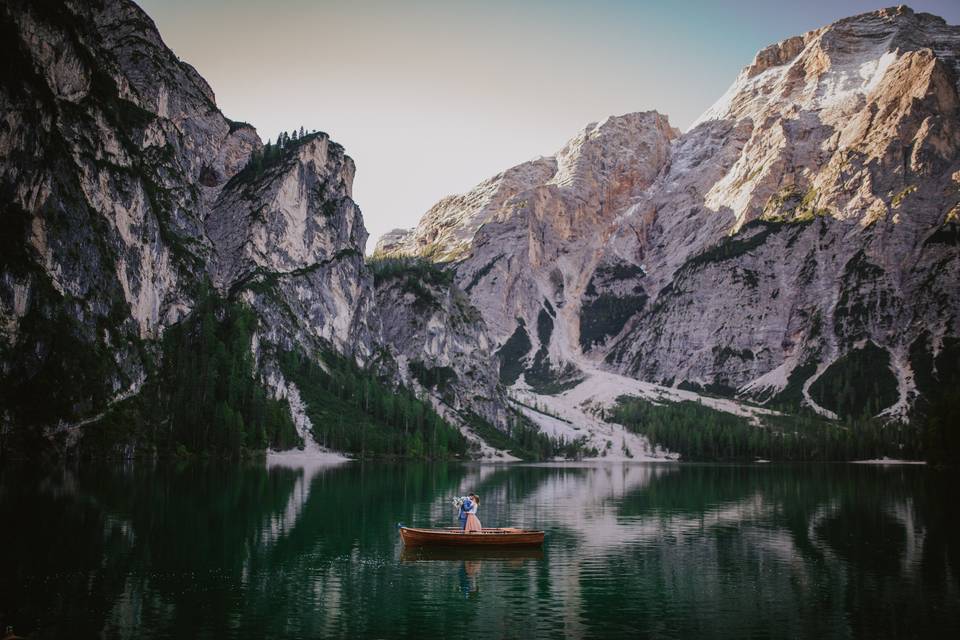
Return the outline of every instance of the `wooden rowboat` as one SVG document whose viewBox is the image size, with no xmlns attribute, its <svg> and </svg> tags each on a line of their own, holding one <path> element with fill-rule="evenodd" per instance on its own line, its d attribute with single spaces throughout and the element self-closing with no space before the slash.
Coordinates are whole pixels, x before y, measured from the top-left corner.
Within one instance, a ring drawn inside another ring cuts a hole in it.
<svg viewBox="0 0 960 640">
<path fill-rule="evenodd" d="M 544 532 L 537 530 L 527 530 L 515 528 L 485 528 L 480 532 L 467 533 L 455 528 L 433 529 L 425 529 L 400 526 L 399 529 L 404 545 L 409 546 L 435 545 L 440 546 L 541 546 L 544 539 Z"/>
</svg>

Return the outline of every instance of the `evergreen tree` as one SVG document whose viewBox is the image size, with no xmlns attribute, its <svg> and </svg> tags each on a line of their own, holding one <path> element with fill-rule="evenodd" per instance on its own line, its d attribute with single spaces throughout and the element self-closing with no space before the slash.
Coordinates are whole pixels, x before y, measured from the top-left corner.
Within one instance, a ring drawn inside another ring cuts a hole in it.
<svg viewBox="0 0 960 640">
<path fill-rule="evenodd" d="M 457 429 L 438 416 L 429 404 L 421 400 L 402 387 L 392 388 L 379 381 L 373 372 L 364 371 L 348 360 L 333 353 L 324 353 L 325 369 L 309 358 L 291 352 L 281 355 L 280 364 L 285 376 L 298 386 L 314 426 L 314 438 L 336 449 L 353 453 L 362 457 L 377 456 L 396 456 L 437 459 L 453 454 L 462 455 L 466 454 L 466 441 Z"/>
<path fill-rule="evenodd" d="M 238 456 L 246 449 L 261 449 L 269 444 L 280 449 L 296 446 L 301 443 L 284 402 L 268 399 L 254 372 L 250 344 L 256 323 L 252 312 L 242 305 L 226 302 L 205 290 L 200 294 L 195 310 L 188 318 L 165 332 L 163 343 L 163 360 L 155 385 L 152 414 L 169 416 L 169 427 L 157 445 L 165 449 Z"/>
<path fill-rule="evenodd" d="M 743 418 L 714 410 L 692 401 L 669 405 L 655 405 L 639 398 L 622 397 L 607 418 L 646 436 L 652 443 L 682 454 L 684 458 L 695 460 L 739 460 L 761 458 L 781 460 L 843 460 L 889 456 L 919 458 L 924 454 L 923 432 L 915 425 L 887 424 L 865 417 L 849 419 L 842 423 L 831 422 L 810 414 L 765 416 L 763 427 L 755 425 Z"/>
</svg>

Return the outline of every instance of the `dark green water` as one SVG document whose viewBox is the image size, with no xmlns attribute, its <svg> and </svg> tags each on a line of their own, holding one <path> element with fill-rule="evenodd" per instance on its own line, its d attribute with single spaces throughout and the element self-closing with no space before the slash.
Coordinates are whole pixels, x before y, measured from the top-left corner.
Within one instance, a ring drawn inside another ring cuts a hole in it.
<svg viewBox="0 0 960 640">
<path fill-rule="evenodd" d="M 9 466 L 0 471 L 0 621 L 33 638 L 75 637 L 142 638 L 365 637 L 818 638 L 960 637 L 960 540 L 955 477 L 921 468 L 879 468 L 854 465 L 751 466 L 644 465 L 571 467 L 502 467 L 357 464 L 313 470 L 219 465 L 173 466 L 134 464 L 126 466 L 76 466 L 48 471 Z M 542 554 L 403 554 L 394 523 L 447 526 L 454 521 L 449 499 L 472 489 L 483 497 L 479 515 L 485 524 L 544 528 L 548 536 Z"/>
</svg>

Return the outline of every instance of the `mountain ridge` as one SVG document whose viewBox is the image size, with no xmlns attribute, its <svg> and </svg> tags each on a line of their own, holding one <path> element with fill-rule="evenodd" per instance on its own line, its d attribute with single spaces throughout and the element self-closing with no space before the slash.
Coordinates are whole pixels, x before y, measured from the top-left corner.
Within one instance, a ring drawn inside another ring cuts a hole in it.
<svg viewBox="0 0 960 640">
<path fill-rule="evenodd" d="M 151 19 L 128 0 L 35 3 L 13 0 L 0 11 L 6 63 L 0 70 L 0 158 L 4 246 L 0 268 L 0 445 L 7 448 L 155 453 L 189 449 L 232 451 L 320 443 L 361 455 L 512 457 L 590 456 L 624 460 L 676 458 L 647 429 L 611 422 L 628 396 L 650 403 L 652 412 L 717 410 L 765 427 L 798 410 L 830 420 L 907 421 L 929 412 L 953 412 L 947 392 L 960 371 L 960 251 L 960 28 L 902 7 L 855 16 L 765 48 L 691 130 L 680 132 L 655 110 L 615 116 L 587 125 L 554 155 L 522 163 L 432 207 L 413 231 L 389 233 L 366 261 L 367 230 L 351 192 L 355 163 L 326 133 L 310 132 L 265 147 L 253 127 L 224 117 L 207 82 L 166 48 Z M 201 420 L 168 408 L 179 398 L 194 398 Z"/>
<path fill-rule="evenodd" d="M 940 352 L 958 331 L 957 250 L 948 240 L 958 215 L 958 60 L 960 28 L 902 6 L 854 16 L 762 49 L 726 92 L 689 130 L 668 141 L 666 157 L 647 166 L 657 177 L 621 206 L 611 223 L 590 228 L 596 241 L 543 236 L 542 217 L 552 215 L 555 229 L 565 225 L 563 204 L 543 205 L 533 187 L 512 197 L 534 209 L 524 233 L 493 235 L 514 212 L 491 197 L 486 218 L 473 224 L 455 252 L 433 251 L 429 243 L 438 233 L 438 210 L 447 203 L 484 197 L 490 179 L 466 195 L 444 199 L 406 236 L 393 232 L 379 254 L 410 253 L 445 261 L 485 315 L 501 345 L 511 336 L 528 334 L 546 304 L 558 309 L 558 329 L 550 333 L 549 362 L 553 370 L 601 368 L 670 387 L 710 389 L 755 400 L 801 405 L 834 419 L 838 408 L 820 406 L 808 389 L 837 363 L 874 344 L 887 354 L 889 365 L 880 368 L 894 377 L 899 397 L 879 415 L 906 420 L 919 399 L 914 380 L 910 351 Z M 543 369 L 542 344 L 532 335 L 528 352 L 520 354 L 521 370 Z M 587 186 L 577 196 L 596 197 Z"/>
<path fill-rule="evenodd" d="M 132 1 L 106 0 L 98 3 L 6 2 L 0 14 L 7 56 L 0 79 L 0 102 L 7 119 L 0 136 L 5 251 L 0 269 L 0 372 L 2 376 L 0 448 L 20 452 L 35 450 L 137 452 L 259 449 L 322 437 L 351 451 L 438 456 L 463 447 L 434 416 L 437 409 L 468 435 L 477 451 L 494 453 L 462 426 L 460 399 L 452 410 L 444 407 L 439 393 L 421 388 L 397 362 L 397 349 L 385 342 L 371 274 L 363 260 L 367 233 L 352 197 L 353 160 L 324 133 L 285 136 L 283 143 L 265 147 L 251 125 L 227 119 L 218 109 L 210 86 L 165 46 L 153 22 Z M 183 429 L 195 419 L 165 409 L 175 398 L 196 396 L 179 381 L 195 380 L 196 372 L 167 369 L 200 365 L 203 389 L 195 412 L 209 423 L 202 438 Z M 311 362 L 309 384 L 315 406 L 306 406 L 284 367 L 298 353 Z M 360 437 L 313 422 L 310 416 L 327 416 L 319 402 L 350 412 Z M 507 424 L 502 393 L 494 389 L 488 402 L 471 404 L 474 413 L 502 428 Z M 392 388 L 399 394 L 392 406 L 371 405 L 370 393 L 389 394 Z M 414 401 L 403 384 L 421 391 Z"/>
</svg>

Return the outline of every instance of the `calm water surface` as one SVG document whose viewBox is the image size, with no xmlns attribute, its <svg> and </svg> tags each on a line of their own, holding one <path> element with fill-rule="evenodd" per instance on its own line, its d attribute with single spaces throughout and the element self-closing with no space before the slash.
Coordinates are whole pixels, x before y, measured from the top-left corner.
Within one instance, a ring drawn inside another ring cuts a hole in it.
<svg viewBox="0 0 960 640">
<path fill-rule="evenodd" d="M 206 464 L 179 466 L 141 463 L 121 466 L 85 465 L 43 470 L 9 466 L 0 470 L 0 621 L 33 638 L 76 637 L 138 638 L 369 637 L 802 638 L 960 637 L 960 522 L 957 515 L 956 476 L 919 468 L 880 468 L 851 465 L 781 466 L 632 465 L 570 467 L 352 464 L 314 469 Z M 480 493 L 483 524 L 544 528 L 548 535 L 542 552 L 514 554 L 405 553 L 394 525 L 449 526 L 454 521 L 450 498 L 471 491 Z"/>
</svg>

